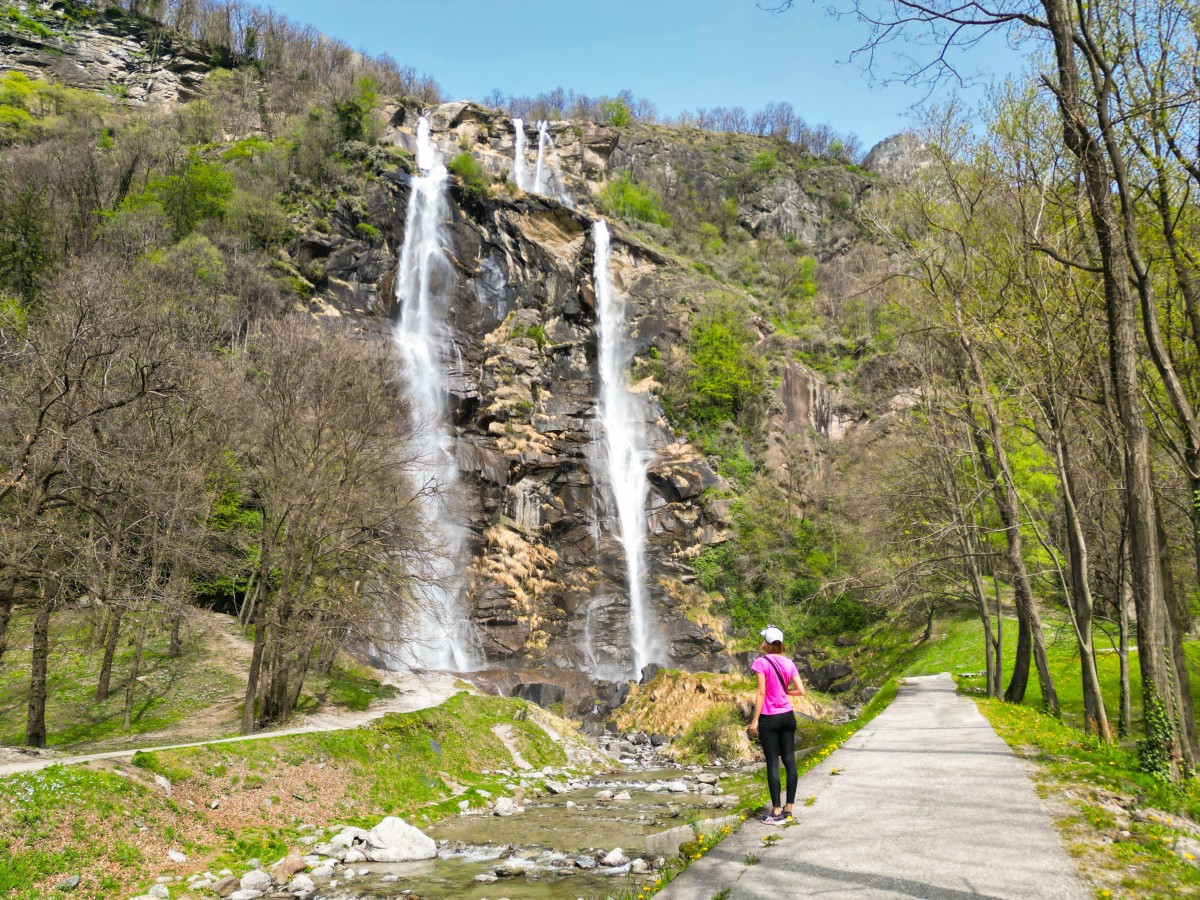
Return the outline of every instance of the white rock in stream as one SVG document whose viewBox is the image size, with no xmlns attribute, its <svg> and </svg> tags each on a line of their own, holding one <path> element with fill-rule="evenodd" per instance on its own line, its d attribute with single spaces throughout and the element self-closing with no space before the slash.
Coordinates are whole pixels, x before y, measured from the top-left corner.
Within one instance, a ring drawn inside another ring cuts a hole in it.
<svg viewBox="0 0 1200 900">
<path fill-rule="evenodd" d="M 244 891 L 254 890 L 265 891 L 270 890 L 273 884 L 273 880 L 267 872 L 260 870 L 254 870 L 243 876 L 240 880 L 240 888 Z"/>
<path fill-rule="evenodd" d="M 495 800 L 493 812 L 493 815 L 505 817 L 524 812 L 523 808 L 516 803 L 512 798 L 506 797 L 500 797 Z"/>
<path fill-rule="evenodd" d="M 631 794 L 626 790 L 621 790 L 612 796 L 612 799 L 616 801 L 627 801 L 631 800 Z"/>
<path fill-rule="evenodd" d="M 409 825 L 397 817 L 386 817 L 369 832 L 366 839 L 366 858 L 374 862 L 401 862 L 434 858 L 437 854 L 436 843 L 417 828 Z"/>
<path fill-rule="evenodd" d="M 628 864 L 630 860 L 620 847 L 614 849 L 601 860 L 602 865 L 610 867 L 619 867 Z"/>
</svg>

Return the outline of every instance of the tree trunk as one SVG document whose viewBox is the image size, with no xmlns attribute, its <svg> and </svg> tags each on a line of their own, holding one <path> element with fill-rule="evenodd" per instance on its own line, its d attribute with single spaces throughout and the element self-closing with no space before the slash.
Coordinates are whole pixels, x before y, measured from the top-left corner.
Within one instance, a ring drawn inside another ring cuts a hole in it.
<svg viewBox="0 0 1200 900">
<path fill-rule="evenodd" d="M 255 730 L 255 711 L 264 653 L 266 626 L 264 611 L 265 604 L 258 602 L 255 614 L 255 635 L 251 661 L 247 681 L 241 729 L 241 734 L 253 734 Z"/>
<path fill-rule="evenodd" d="M 1002 432 L 998 415 L 988 393 L 988 387 L 982 368 L 969 336 L 961 327 L 961 306 L 957 302 L 960 318 L 960 340 L 971 363 L 989 424 L 991 449 L 995 459 L 995 467 L 988 452 L 988 441 L 975 420 L 973 410 L 968 407 L 969 423 L 981 466 L 991 484 L 994 497 L 1005 533 L 1008 562 L 1013 578 L 1014 594 L 1019 623 L 1017 651 L 1012 678 L 1004 698 L 1010 702 L 1022 702 L 1026 692 L 1030 655 L 1035 663 L 1042 691 L 1043 703 L 1052 714 L 1059 715 L 1059 705 L 1046 655 L 1044 634 L 1037 605 L 1023 555 L 1018 494 L 1002 441 Z"/>
<path fill-rule="evenodd" d="M 1129 642 L 1130 626 L 1129 611 L 1132 600 L 1132 590 L 1128 568 L 1126 544 L 1123 540 L 1120 563 L 1120 579 L 1118 589 L 1119 655 L 1120 677 L 1120 735 L 1125 736 L 1132 735 L 1132 719 L 1131 690 L 1129 660 Z"/>
<path fill-rule="evenodd" d="M 122 729 L 130 732 L 132 725 L 132 716 L 136 687 L 139 682 L 140 667 L 144 646 L 144 641 L 146 629 L 141 622 L 136 622 L 137 628 L 137 635 L 130 673 L 126 686 L 124 712 Z"/>
<path fill-rule="evenodd" d="M 1004 627 L 1001 592 L 998 578 L 996 574 L 993 561 L 992 577 L 995 599 L 996 631 L 995 650 L 996 668 L 994 690 L 993 696 L 999 697 L 1003 696 L 1003 637 Z"/>
<path fill-rule="evenodd" d="M 171 625 L 168 654 L 169 658 L 177 659 L 181 656 L 182 652 L 180 637 L 181 620 L 182 616 L 177 613 L 171 619 Z"/>
<path fill-rule="evenodd" d="M 47 680 L 49 639 L 52 605 L 45 597 L 43 591 L 39 590 L 38 604 L 34 622 L 32 641 L 31 677 L 28 692 L 28 708 L 25 744 L 32 747 L 44 748 L 47 743 L 45 716 L 47 696 Z"/>
<path fill-rule="evenodd" d="M 1078 36 L 1072 8 L 1065 0 L 1042 0 L 1054 46 L 1057 81 L 1054 85 L 1066 146 L 1079 161 L 1102 264 L 1113 390 L 1122 430 L 1126 481 L 1125 499 L 1130 540 L 1130 555 L 1143 696 L 1145 737 L 1143 764 L 1176 778 L 1194 764 L 1191 750 L 1170 725 L 1170 720 L 1151 714 L 1156 709 L 1172 712 L 1179 707 L 1168 661 L 1171 625 L 1163 590 L 1148 430 L 1142 405 L 1139 366 L 1138 304 L 1131 291 L 1129 260 L 1120 221 L 1113 201 L 1112 176 L 1105 165 L 1103 148 L 1087 125 L 1077 60 Z M 1100 85 L 1103 89 L 1095 104 L 1098 110 L 1110 102 L 1111 85 Z"/>
<path fill-rule="evenodd" d="M 1077 639 L 1081 668 L 1085 731 L 1093 731 L 1105 741 L 1111 736 L 1096 666 L 1093 636 L 1093 614 L 1094 604 L 1090 581 L 1088 549 L 1075 501 L 1075 480 L 1070 451 L 1063 434 L 1063 424 L 1051 398 L 1044 398 L 1042 405 L 1051 431 L 1050 440 L 1059 472 L 1070 564 L 1071 602 L 1070 610 Z"/>
<path fill-rule="evenodd" d="M 14 606 L 15 588 L 15 579 L 10 576 L 0 580 L 0 661 L 1 663 L 8 644 L 7 632 Z"/>
<path fill-rule="evenodd" d="M 1164 522 L 1160 511 L 1157 520 L 1157 527 L 1160 547 L 1164 550 L 1160 560 L 1164 593 L 1171 625 L 1169 653 L 1173 686 L 1183 686 L 1175 691 L 1175 725 L 1180 742 L 1183 746 L 1185 759 L 1200 759 L 1194 704 L 1190 686 L 1188 661 L 1182 639 L 1187 629 L 1190 612 L 1186 608 L 1187 601 L 1180 597 L 1175 586 Z"/>
<path fill-rule="evenodd" d="M 107 700 L 110 692 L 111 675 L 117 647 L 119 642 L 121 623 L 123 614 L 121 610 L 114 608 L 108 618 L 104 649 L 104 653 L 95 696 L 97 702 L 103 702 Z"/>
</svg>

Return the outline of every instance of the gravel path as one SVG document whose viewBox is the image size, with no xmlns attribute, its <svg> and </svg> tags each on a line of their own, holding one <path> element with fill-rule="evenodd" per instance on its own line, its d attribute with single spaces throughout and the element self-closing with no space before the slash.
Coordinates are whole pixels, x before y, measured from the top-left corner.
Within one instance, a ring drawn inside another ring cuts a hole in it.
<svg viewBox="0 0 1200 900">
<path fill-rule="evenodd" d="M 1039 799 L 1022 763 L 987 723 L 971 700 L 957 695 L 949 674 L 907 679 L 891 706 L 799 781 L 796 825 L 778 829 L 751 821 L 692 866 L 659 895 L 664 900 L 709 900 L 726 887 L 728 900 L 820 896 L 823 900 L 917 898 L 928 900 L 978 900 L 982 898 L 1020 898 L 1024 900 L 1084 900 L 1091 895 L 1077 877 L 1055 831 L 1046 805 Z M 781 837 L 772 847 L 763 845 L 762 838 L 773 833 Z M 745 865 L 748 852 L 760 857 L 759 864 Z M 817 798 L 810 807 L 803 804 L 807 797 Z"/>
<path fill-rule="evenodd" d="M 0 758 L 0 777 L 39 770 L 52 765 L 69 765 L 101 760 L 128 758 L 140 751 L 165 750 L 264 739 L 299 734 L 345 730 L 360 727 L 391 712 L 410 712 L 439 705 L 459 690 L 456 675 L 437 672 L 390 673 L 385 680 L 395 686 L 398 692 L 394 698 L 372 704 L 365 712 L 329 711 L 312 715 L 294 727 L 249 735 L 187 743 L 150 745 L 107 752 L 69 756 L 56 754 L 52 751 L 28 752 L 15 748 L 0 748 L 6 751 Z"/>
</svg>

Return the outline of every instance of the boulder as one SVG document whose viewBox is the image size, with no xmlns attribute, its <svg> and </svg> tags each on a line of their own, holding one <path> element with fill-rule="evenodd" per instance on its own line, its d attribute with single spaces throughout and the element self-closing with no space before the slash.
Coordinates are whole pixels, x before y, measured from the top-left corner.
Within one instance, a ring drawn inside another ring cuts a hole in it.
<svg viewBox="0 0 1200 900">
<path fill-rule="evenodd" d="M 240 888 L 243 890 L 258 890 L 264 892 L 271 889 L 274 883 L 271 875 L 260 869 L 256 869 L 243 876 L 240 880 Z"/>
<path fill-rule="evenodd" d="M 834 683 L 851 675 L 853 671 L 849 665 L 842 663 L 831 663 L 813 670 L 811 675 L 807 679 L 811 687 L 817 691 L 828 692 Z"/>
<path fill-rule="evenodd" d="M 81 880 L 81 876 L 76 875 L 65 878 L 55 886 L 54 890 L 60 892 L 69 892 L 75 890 L 78 886 Z"/>
<path fill-rule="evenodd" d="M 293 894 L 302 893 L 310 893 L 315 892 L 316 888 L 315 883 L 309 875 L 301 873 L 296 875 L 287 885 L 287 890 Z"/>
<path fill-rule="evenodd" d="M 329 843 L 333 848 L 349 848 L 356 842 L 362 842 L 366 841 L 369 832 L 365 829 L 349 826 L 340 831 Z"/>
<path fill-rule="evenodd" d="M 494 871 L 495 875 L 502 877 L 517 877 L 526 874 L 529 868 L 529 864 L 522 860 L 510 858 L 501 863 Z"/>
<path fill-rule="evenodd" d="M 610 852 L 601 859 L 601 864 L 607 867 L 618 867 L 626 865 L 631 861 L 619 846 Z"/>
<path fill-rule="evenodd" d="M 232 876 L 222 877 L 209 888 L 221 898 L 227 898 L 233 893 L 240 888 L 240 880 Z"/>
<path fill-rule="evenodd" d="M 281 861 L 274 869 L 275 879 L 282 883 L 286 883 L 295 875 L 306 870 L 307 865 L 303 858 L 295 854 L 290 854 Z"/>
<path fill-rule="evenodd" d="M 492 813 L 493 815 L 503 817 L 508 817 L 523 811 L 512 798 L 506 797 L 500 797 L 496 799 Z"/>
<path fill-rule="evenodd" d="M 828 688 L 829 694 L 838 694 L 850 691 L 858 687 L 860 683 L 856 676 L 851 675 L 850 677 L 833 685 Z"/>
<path fill-rule="evenodd" d="M 649 663 L 641 669 L 640 678 L 640 684 L 648 684 L 663 667 L 657 663 Z"/>
<path fill-rule="evenodd" d="M 519 683 L 513 691 L 513 695 L 547 709 L 554 704 L 561 704 L 567 692 L 563 686 L 545 682 Z"/>
<path fill-rule="evenodd" d="M 229 896 L 229 900 L 256 900 L 264 896 L 264 892 L 256 889 L 250 890 L 242 889 L 235 892 Z"/>
<path fill-rule="evenodd" d="M 435 858 L 437 853 L 436 843 L 417 828 L 409 825 L 397 817 L 387 817 L 369 831 L 366 838 L 366 857 L 372 862 L 401 862 Z"/>
</svg>

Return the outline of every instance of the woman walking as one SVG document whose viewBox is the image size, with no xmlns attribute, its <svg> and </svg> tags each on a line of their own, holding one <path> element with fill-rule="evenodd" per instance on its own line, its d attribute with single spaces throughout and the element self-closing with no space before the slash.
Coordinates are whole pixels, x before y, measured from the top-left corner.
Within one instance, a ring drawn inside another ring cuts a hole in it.
<svg viewBox="0 0 1200 900">
<path fill-rule="evenodd" d="M 797 786 L 797 771 L 795 757 L 796 718 L 789 697 L 806 695 L 796 665 L 784 653 L 782 630 L 774 626 L 769 626 L 760 633 L 764 640 L 760 648 L 763 654 L 750 666 L 757 675 L 757 693 L 753 716 L 747 730 L 750 737 L 759 739 L 766 759 L 768 783 L 772 805 L 770 813 L 763 816 L 763 821 L 769 824 L 782 824 L 791 819 Z M 786 804 L 781 805 L 780 763 L 781 759 L 787 775 Z"/>
</svg>

